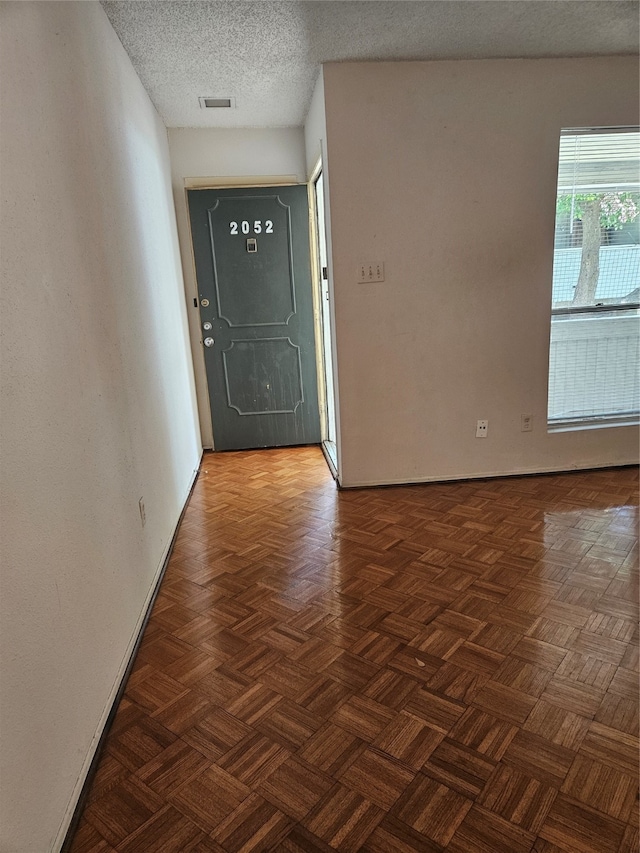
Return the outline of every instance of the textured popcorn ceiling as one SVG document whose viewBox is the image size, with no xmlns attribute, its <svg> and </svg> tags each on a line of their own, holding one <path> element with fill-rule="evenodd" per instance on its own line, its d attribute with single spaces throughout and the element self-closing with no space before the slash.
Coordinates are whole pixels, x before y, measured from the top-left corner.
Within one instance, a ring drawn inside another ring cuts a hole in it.
<svg viewBox="0 0 640 853">
<path fill-rule="evenodd" d="M 321 62 L 334 61 L 584 56 L 637 53 L 638 47 L 638 3 L 613 0 L 426 0 L 316 2 L 312 0 L 203 2 L 198 0 L 113 2 L 104 0 L 103 6 L 154 103 L 168 127 L 266 127 L 303 125 Z M 199 107 L 198 96 L 235 97 L 237 107 L 232 110 L 204 110 Z"/>
</svg>

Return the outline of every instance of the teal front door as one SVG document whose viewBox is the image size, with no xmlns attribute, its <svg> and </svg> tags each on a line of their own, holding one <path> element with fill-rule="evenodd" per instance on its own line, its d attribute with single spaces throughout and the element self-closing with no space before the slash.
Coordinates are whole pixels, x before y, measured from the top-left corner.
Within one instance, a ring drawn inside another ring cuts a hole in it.
<svg viewBox="0 0 640 853">
<path fill-rule="evenodd" d="M 310 256 L 307 187 L 297 186 L 188 191 L 188 197 L 199 298 L 201 328 L 210 398 L 215 450 L 245 449 L 319 443 L 320 437 Z"/>
</svg>

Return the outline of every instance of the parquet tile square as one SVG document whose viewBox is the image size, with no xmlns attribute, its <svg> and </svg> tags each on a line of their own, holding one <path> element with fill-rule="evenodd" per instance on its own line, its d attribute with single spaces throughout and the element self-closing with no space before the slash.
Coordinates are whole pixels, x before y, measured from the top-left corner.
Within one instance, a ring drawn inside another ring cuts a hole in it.
<svg viewBox="0 0 640 853">
<path fill-rule="evenodd" d="M 131 725 L 125 728 L 120 732 L 112 731 L 108 743 L 107 750 L 109 755 L 130 771 L 136 770 L 161 753 L 177 739 L 177 735 L 167 729 L 151 717 L 144 717 L 134 721 Z"/>
<path fill-rule="evenodd" d="M 292 824 L 291 820 L 272 805 L 254 793 L 248 797 L 220 823 L 212 834 L 213 839 L 217 841 L 226 852 L 233 853 L 258 853 L 271 849 L 284 838 Z"/>
<path fill-rule="evenodd" d="M 461 823 L 451 842 L 447 847 L 447 853 L 509 853 L 530 853 L 535 839 L 535 835 L 514 824 L 494 813 L 478 805 L 474 805 Z"/>
<path fill-rule="evenodd" d="M 536 698 L 513 688 L 490 680 L 476 695 L 473 701 L 473 705 L 501 719 L 521 725 L 527 718 L 536 703 Z"/>
<path fill-rule="evenodd" d="M 311 712 L 322 718 L 328 718 L 335 708 L 347 701 L 353 694 L 349 688 L 329 677 L 318 676 L 297 699 L 297 703 Z"/>
<path fill-rule="evenodd" d="M 376 737 L 388 724 L 394 717 L 393 711 L 385 706 L 366 697 L 354 696 L 342 705 L 331 717 L 332 722 L 349 732 L 366 741 L 373 741 Z"/>
<path fill-rule="evenodd" d="M 592 613 L 591 609 L 577 605 L 565 602 L 556 597 L 543 611 L 542 617 L 560 624 L 572 627 L 583 628 L 587 623 Z"/>
<path fill-rule="evenodd" d="M 413 829 L 405 823 L 389 815 L 371 834 L 359 853 L 441 853 L 443 848 L 428 839 L 422 834 Z"/>
<path fill-rule="evenodd" d="M 483 623 L 481 627 L 471 635 L 471 639 L 475 644 L 494 651 L 503 655 L 508 655 L 517 646 L 521 639 L 522 635 L 502 626 L 489 623 Z"/>
<path fill-rule="evenodd" d="M 485 623 L 481 620 L 447 609 L 438 615 L 433 621 L 434 626 L 452 631 L 465 639 L 467 639 Z"/>
<path fill-rule="evenodd" d="M 618 853 L 625 833 L 625 825 L 621 822 L 607 817 L 600 812 L 586 805 L 579 803 L 563 794 L 559 794 L 553 804 L 540 833 L 542 838 L 551 842 L 567 853 L 578 850 L 582 853 Z"/>
<path fill-rule="evenodd" d="M 348 853 L 356 853 L 384 816 L 385 812 L 365 798 L 338 783 L 328 793 L 317 805 L 303 822 L 310 831 L 321 838 L 334 849 Z"/>
<path fill-rule="evenodd" d="M 495 601 L 478 595 L 474 595 L 469 593 L 461 596 L 452 603 L 450 609 L 454 611 L 469 617 L 481 620 L 486 619 L 494 610 L 496 605 Z"/>
<path fill-rule="evenodd" d="M 138 659 L 139 663 L 145 663 L 157 669 L 164 668 L 182 657 L 186 654 L 192 651 L 192 647 L 187 643 L 170 634 L 164 634 L 141 648 Z"/>
<path fill-rule="evenodd" d="M 552 672 L 545 668 L 522 660 L 516 657 L 515 652 L 505 660 L 493 677 L 493 681 L 515 689 L 530 696 L 539 697 L 544 691 L 552 676 Z"/>
<path fill-rule="evenodd" d="M 182 739 L 212 761 L 219 759 L 233 746 L 253 733 L 252 728 L 223 710 L 219 709 L 197 722 L 199 723 L 184 734 Z"/>
<path fill-rule="evenodd" d="M 517 727 L 496 718 L 489 714 L 474 707 L 469 707 L 452 728 L 449 734 L 451 739 L 471 748 L 479 753 L 497 761 L 501 759 L 518 731 Z"/>
<path fill-rule="evenodd" d="M 566 649 L 557 646 L 543 641 L 537 638 L 528 636 L 522 638 L 518 644 L 514 648 L 512 653 L 513 657 L 529 662 L 538 666 L 551 672 L 555 672 L 563 661 L 567 654 Z"/>
<path fill-rule="evenodd" d="M 69 853 L 504 853 L 638 853 L 638 680 L 639 668 L 637 513 L 638 471 L 628 468 L 498 480 L 337 491 L 317 447 L 206 455 L 129 681 L 111 729 Z"/>
<path fill-rule="evenodd" d="M 534 614 L 528 613 L 502 605 L 498 608 L 495 608 L 490 614 L 486 621 L 492 624 L 508 628 L 515 632 L 522 634 L 527 633 L 535 623 L 537 618 Z"/>
<path fill-rule="evenodd" d="M 372 699 L 379 703 L 394 709 L 400 709 L 406 704 L 418 686 L 418 682 L 386 668 L 375 675 L 362 692 L 365 697 Z"/>
<path fill-rule="evenodd" d="M 447 660 L 464 641 L 464 638 L 457 633 L 439 627 L 435 624 L 431 624 L 428 628 L 421 632 L 412 642 L 412 646 L 424 652 L 433 657 L 443 660 Z"/>
<path fill-rule="evenodd" d="M 136 772 L 135 776 L 156 793 L 165 796 L 182 785 L 188 779 L 195 776 L 208 767 L 210 763 L 202 754 L 182 740 L 178 740 L 173 743 L 159 755 L 149 761 Z"/>
<path fill-rule="evenodd" d="M 168 796 L 171 804 L 206 833 L 210 833 L 250 795 L 251 791 L 248 787 L 218 766 L 214 765 Z"/>
<path fill-rule="evenodd" d="M 558 678 L 576 682 L 601 691 L 606 691 L 616 673 L 617 665 L 596 657 L 578 652 L 569 651 L 555 673 Z"/>
<path fill-rule="evenodd" d="M 310 670 L 298 663 L 291 660 L 281 660 L 260 676 L 260 683 L 267 686 L 273 695 L 284 696 L 295 702 L 315 681 L 315 675 Z"/>
<path fill-rule="evenodd" d="M 189 690 L 168 705 L 153 713 L 153 717 L 167 729 L 178 735 L 184 733 L 206 715 L 214 707 L 210 701 L 193 690 Z"/>
<path fill-rule="evenodd" d="M 478 804 L 516 825 L 534 834 L 539 832 L 554 801 L 557 794 L 556 789 L 528 776 L 514 768 L 499 764 L 487 784 L 485 789 L 478 799 Z"/>
<path fill-rule="evenodd" d="M 203 838 L 203 832 L 183 815 L 178 812 L 174 807 L 168 806 L 155 814 L 152 818 L 125 839 L 117 849 L 123 853 L 179 853 L 190 853 Z"/>
<path fill-rule="evenodd" d="M 322 721 L 304 708 L 288 700 L 284 699 L 263 716 L 254 724 L 254 728 L 291 751 L 295 751 L 305 743 L 322 725 Z"/>
<path fill-rule="evenodd" d="M 637 698 L 638 692 L 638 677 L 636 672 L 626 669 L 622 666 L 619 666 L 614 676 L 609 685 L 609 691 L 629 699 L 633 699 Z"/>
<path fill-rule="evenodd" d="M 638 629 L 637 625 L 634 634 L 630 641 L 631 645 L 629 645 L 621 662 L 621 667 L 630 672 L 640 673 L 640 647 L 638 644 L 638 637 L 637 635 Z"/>
<path fill-rule="evenodd" d="M 409 643 L 417 637 L 422 631 L 424 626 L 413 619 L 409 619 L 405 616 L 401 616 L 397 613 L 390 613 L 379 621 L 376 627 L 378 631 L 384 631 L 384 633 L 397 638 L 403 642 Z"/>
<path fill-rule="evenodd" d="M 343 684 L 351 690 L 361 690 L 379 670 L 379 666 L 362 656 L 343 650 L 325 669 L 326 674 L 335 680 Z M 360 643 L 365 638 L 361 638 Z"/>
<path fill-rule="evenodd" d="M 580 631 L 579 627 L 557 621 L 543 616 L 536 620 L 527 632 L 527 636 L 556 647 L 567 649 L 573 644 L 579 635 Z"/>
<path fill-rule="evenodd" d="M 503 602 L 504 607 L 511 608 L 518 611 L 539 616 L 543 613 L 548 604 L 553 600 L 553 594 L 541 594 L 539 591 L 523 589 L 521 584 L 508 594 Z"/>
<path fill-rule="evenodd" d="M 187 693 L 187 688 L 183 684 L 161 672 L 152 669 L 143 681 L 126 690 L 128 697 L 151 713 L 161 710 L 179 698 Z"/>
<path fill-rule="evenodd" d="M 638 701 L 633 698 L 627 698 L 611 693 L 606 693 L 595 717 L 595 721 L 614 729 L 636 737 L 640 736 L 639 713 Z"/>
<path fill-rule="evenodd" d="M 427 682 L 427 686 L 434 692 L 440 692 L 451 698 L 470 703 L 486 684 L 489 680 L 489 675 L 475 673 L 446 661 Z"/>
<path fill-rule="evenodd" d="M 417 771 L 424 763 L 442 740 L 444 736 L 443 732 L 404 710 L 394 718 L 372 743 L 375 748 L 397 759 L 404 765 Z"/>
<path fill-rule="evenodd" d="M 434 728 L 446 734 L 465 711 L 466 705 L 462 702 L 436 692 L 427 688 L 422 688 L 415 691 L 405 706 L 405 710 L 413 714 Z"/>
<path fill-rule="evenodd" d="M 392 810 L 396 817 L 441 846 L 447 845 L 472 805 L 472 801 L 430 778 L 419 773 Z"/>
<path fill-rule="evenodd" d="M 388 662 L 395 654 L 402 645 L 400 641 L 391 637 L 385 636 L 373 631 L 369 631 L 359 640 L 350 647 L 350 652 L 360 659 L 364 658 L 379 667 Z M 359 662 L 357 662 L 358 672 L 359 676 L 366 677 L 367 671 L 363 671 Z M 362 685 L 366 684 L 370 679 L 370 676 Z M 337 658 L 336 661 L 342 661 L 342 658 Z M 377 674 L 377 669 L 371 674 Z"/>
<path fill-rule="evenodd" d="M 256 733 L 248 736 L 233 747 L 217 762 L 220 767 L 244 783 L 255 787 L 266 778 L 289 757 L 290 753 L 283 747 L 260 734 Z"/>
<path fill-rule="evenodd" d="M 494 771 L 497 762 L 480 754 L 471 748 L 458 743 L 446 737 L 425 763 L 423 767 L 424 774 L 463 796 L 474 800 L 484 788 Z"/>
<path fill-rule="evenodd" d="M 221 707 L 243 693 L 243 691 L 254 684 L 253 679 L 228 669 L 224 670 L 217 669 L 200 679 L 194 687 L 197 691 L 211 701 L 212 705 Z"/>
<path fill-rule="evenodd" d="M 561 678 L 556 675 L 549 681 L 541 698 L 551 704 L 576 713 L 584 717 L 593 717 L 596 713 L 605 696 L 605 692 L 588 685 L 581 684 L 576 681 Z"/>
<path fill-rule="evenodd" d="M 310 764 L 295 756 L 291 756 L 263 781 L 259 783 L 256 789 L 264 798 L 295 820 L 300 821 L 306 816 L 314 805 L 333 787 L 334 781 L 329 775 L 321 772 Z"/>
<path fill-rule="evenodd" d="M 359 793 L 384 810 L 388 811 L 399 796 L 414 778 L 415 772 L 403 763 L 375 749 L 367 748 L 347 768 L 340 771 L 339 778 L 341 782 L 355 792 Z"/>
<path fill-rule="evenodd" d="M 626 822 L 630 821 L 632 809 L 637 808 L 637 784 L 631 775 L 627 775 L 614 768 L 578 754 L 560 791 L 575 799 L 587 804 L 608 815 Z"/>
<path fill-rule="evenodd" d="M 347 766 L 353 762 L 366 747 L 366 742 L 355 735 L 332 723 L 327 723 L 312 736 L 298 753 L 301 758 L 328 774 L 335 777 Z"/>
<path fill-rule="evenodd" d="M 261 683 L 257 683 L 248 688 L 241 694 L 225 704 L 224 709 L 232 716 L 250 725 L 254 725 L 266 714 L 273 710 L 283 699 L 282 694 L 265 686 Z"/>
<path fill-rule="evenodd" d="M 225 668 L 242 673 L 252 679 L 257 679 L 272 667 L 280 661 L 281 657 L 280 653 L 261 642 L 255 642 L 250 644 L 235 655 L 227 659 L 225 663 Z"/>
<path fill-rule="evenodd" d="M 594 721 L 580 747 L 580 754 L 594 759 L 612 767 L 623 773 L 633 776 L 637 774 L 638 766 L 639 744 L 638 738 Z"/>
<path fill-rule="evenodd" d="M 591 720 L 540 699 L 523 724 L 523 730 L 532 732 L 557 745 L 562 746 L 574 751 L 578 750 L 590 726 Z"/>
<path fill-rule="evenodd" d="M 163 800 L 140 781 L 134 778 L 128 778 L 120 785 L 87 806 L 86 818 L 107 842 L 115 846 L 120 844 L 128 836 L 152 818 L 163 807 Z"/>
<path fill-rule="evenodd" d="M 565 747 L 555 744 L 541 736 L 521 729 L 516 735 L 506 751 L 502 760 L 507 765 L 514 767 L 544 783 L 558 787 L 562 784 L 575 757 L 575 753 Z"/>
</svg>

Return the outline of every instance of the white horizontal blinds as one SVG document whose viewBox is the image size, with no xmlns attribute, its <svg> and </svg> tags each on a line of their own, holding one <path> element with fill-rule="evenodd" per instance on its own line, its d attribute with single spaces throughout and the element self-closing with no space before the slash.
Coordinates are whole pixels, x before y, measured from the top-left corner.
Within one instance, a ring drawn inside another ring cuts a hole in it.
<svg viewBox="0 0 640 853">
<path fill-rule="evenodd" d="M 563 130 L 560 141 L 553 281 L 548 414 L 550 423 L 632 418 L 640 411 L 639 337 L 638 311 L 634 304 L 640 302 L 640 191 L 640 130 L 636 128 L 604 129 Z"/>
<path fill-rule="evenodd" d="M 639 164 L 640 132 L 630 129 L 623 129 L 613 132 L 584 132 L 562 131 L 560 142 L 558 181 L 558 193 L 583 192 L 590 189 L 623 188 L 637 191 L 640 186 L 640 168 Z"/>
</svg>

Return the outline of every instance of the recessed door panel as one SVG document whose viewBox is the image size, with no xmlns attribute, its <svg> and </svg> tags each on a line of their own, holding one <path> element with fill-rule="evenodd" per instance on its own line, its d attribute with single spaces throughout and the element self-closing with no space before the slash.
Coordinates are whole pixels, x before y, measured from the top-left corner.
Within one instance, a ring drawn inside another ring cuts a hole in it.
<svg viewBox="0 0 640 853">
<path fill-rule="evenodd" d="M 229 350 L 222 352 L 228 405 L 243 416 L 266 414 L 294 414 L 298 406 L 303 403 L 303 395 L 300 350 L 288 337 L 259 340 L 233 340 Z"/>
<path fill-rule="evenodd" d="M 188 193 L 194 252 L 199 293 L 199 307 L 210 397 L 215 449 L 224 450 L 318 443 L 320 439 L 309 239 L 307 186 L 224 190 L 192 190 Z"/>
</svg>

